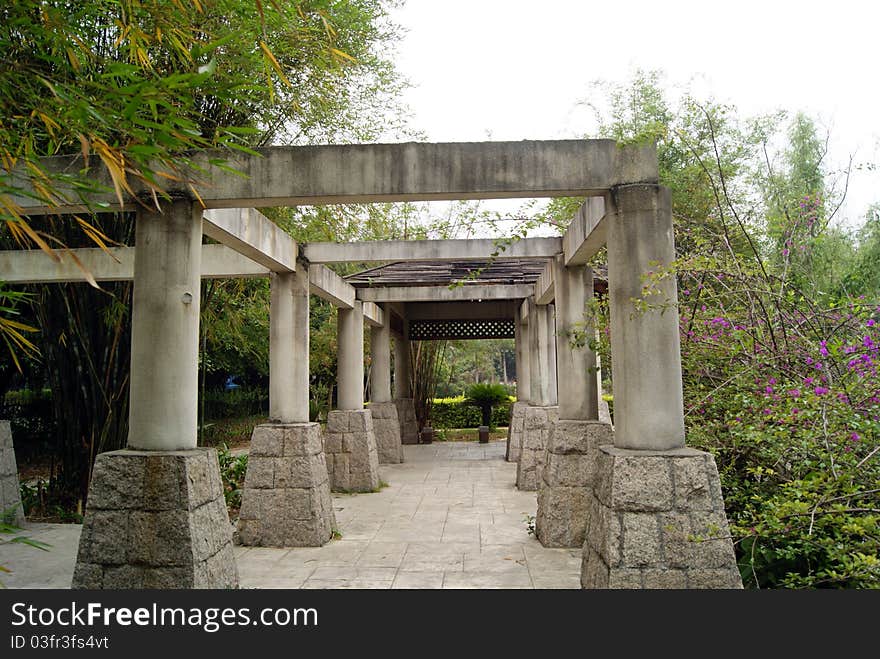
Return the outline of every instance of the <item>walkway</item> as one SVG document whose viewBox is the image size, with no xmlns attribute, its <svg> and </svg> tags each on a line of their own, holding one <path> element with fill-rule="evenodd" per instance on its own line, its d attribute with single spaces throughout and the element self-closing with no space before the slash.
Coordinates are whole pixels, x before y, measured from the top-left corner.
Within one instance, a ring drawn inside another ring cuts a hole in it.
<svg viewBox="0 0 880 659">
<path fill-rule="evenodd" d="M 376 494 L 333 495 L 336 518 L 341 537 L 320 548 L 277 549 L 236 547 L 236 553 L 242 588 L 578 588 L 581 557 L 578 549 L 546 549 L 527 531 L 528 520 L 536 514 L 536 494 L 515 489 L 516 464 L 504 462 L 504 440 L 481 445 L 474 442 L 405 446 L 406 463 L 380 466 L 380 475 L 389 485 Z M 49 554 L 26 546 L 4 546 L 0 553 L 0 563 L 15 571 L 0 578 L 10 588 L 69 587 L 80 529 L 77 525 L 33 525 L 32 537 L 44 538 L 54 546 Z"/>
</svg>

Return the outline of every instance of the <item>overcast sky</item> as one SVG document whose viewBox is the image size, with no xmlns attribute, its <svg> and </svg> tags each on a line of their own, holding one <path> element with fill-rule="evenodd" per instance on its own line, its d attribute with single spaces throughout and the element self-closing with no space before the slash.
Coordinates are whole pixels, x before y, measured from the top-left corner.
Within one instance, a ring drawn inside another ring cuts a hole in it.
<svg viewBox="0 0 880 659">
<path fill-rule="evenodd" d="M 414 124 L 432 141 L 461 141 L 578 138 L 594 129 L 591 113 L 581 103 L 591 95 L 591 81 L 625 82 L 637 68 L 664 70 L 669 88 L 689 86 L 697 96 L 735 104 L 744 116 L 776 110 L 805 111 L 831 130 L 831 166 L 843 166 L 853 153 L 856 163 L 880 163 L 880 6 L 875 1 L 795 2 L 740 0 L 733 2 L 604 0 L 409 0 L 393 16 L 407 31 L 395 61 L 414 86 L 405 96 L 414 113 Z M 880 201 L 880 168 L 874 173 L 854 173 L 845 213 L 851 218 L 862 215 L 870 203 Z"/>
</svg>

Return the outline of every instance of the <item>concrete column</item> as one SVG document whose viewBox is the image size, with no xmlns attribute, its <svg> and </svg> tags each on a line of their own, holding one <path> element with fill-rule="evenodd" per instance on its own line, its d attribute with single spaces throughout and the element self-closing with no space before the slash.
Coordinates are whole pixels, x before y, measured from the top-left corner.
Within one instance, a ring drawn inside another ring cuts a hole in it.
<svg viewBox="0 0 880 659">
<path fill-rule="evenodd" d="M 517 393 L 517 400 L 523 402 L 528 402 L 530 398 L 530 356 L 529 325 L 523 322 L 521 316 L 521 310 L 518 308 L 515 315 L 515 335 L 516 357 Z"/>
<path fill-rule="evenodd" d="M 132 326 L 131 380 L 128 448 L 144 450 L 176 450 L 193 449 L 197 447 L 198 359 L 202 219 L 200 210 L 189 200 L 177 200 L 163 205 L 162 214 L 142 208 L 137 209 Z"/>
<path fill-rule="evenodd" d="M 666 450 L 684 446 L 683 400 L 677 304 L 677 288 L 674 275 L 656 282 L 657 294 L 647 298 L 648 303 L 665 307 L 638 311 L 631 300 L 644 298 L 643 276 L 672 262 L 675 257 L 670 191 L 659 185 L 626 185 L 612 189 L 613 207 L 609 216 L 607 239 L 615 431 L 614 445 L 621 448 L 653 450 Z"/>
<path fill-rule="evenodd" d="M 546 326 L 545 333 L 541 339 L 547 353 L 546 359 L 547 367 L 547 396 L 548 404 L 552 406 L 557 405 L 558 399 L 557 360 L 556 324 L 555 305 L 547 305 L 545 320 Z"/>
<path fill-rule="evenodd" d="M 269 408 L 270 420 L 286 423 L 295 422 L 296 408 L 296 399 L 293 366 L 296 360 L 295 350 L 294 301 L 293 292 L 296 273 L 272 273 L 270 281 Z"/>
<path fill-rule="evenodd" d="M 364 336 L 362 303 L 356 300 L 352 309 L 338 309 L 337 389 L 337 410 L 363 410 L 363 387 L 364 375 L 363 342 Z"/>
<path fill-rule="evenodd" d="M 395 386 L 394 395 L 395 399 L 406 399 L 411 398 L 410 371 L 410 344 L 408 340 L 402 337 L 395 337 L 394 344 L 394 382 Z"/>
<path fill-rule="evenodd" d="M 371 372 L 371 403 L 378 403 L 391 401 L 391 383 L 390 328 L 387 320 L 384 326 L 371 328 L 371 357 L 372 361 Z M 390 315 L 387 305 L 383 305 L 384 318 L 389 319 Z"/>
<path fill-rule="evenodd" d="M 299 266 L 295 274 L 292 293 L 293 303 L 293 347 L 292 372 L 293 408 L 292 421 L 298 423 L 309 422 L 309 406 L 310 392 L 309 388 L 310 372 L 310 337 L 309 316 L 310 312 L 309 283 L 308 268 Z"/>
<path fill-rule="evenodd" d="M 563 257 L 558 256 L 554 265 L 557 334 L 558 380 L 563 383 L 558 392 L 559 418 L 567 420 L 589 420 L 598 419 L 598 396 L 596 372 L 596 355 L 588 346 L 595 333 L 592 325 L 585 327 L 586 337 L 583 345 L 572 346 L 571 337 L 576 325 L 582 322 L 585 305 L 593 290 L 593 279 L 592 270 L 585 266 L 565 267 Z"/>
</svg>

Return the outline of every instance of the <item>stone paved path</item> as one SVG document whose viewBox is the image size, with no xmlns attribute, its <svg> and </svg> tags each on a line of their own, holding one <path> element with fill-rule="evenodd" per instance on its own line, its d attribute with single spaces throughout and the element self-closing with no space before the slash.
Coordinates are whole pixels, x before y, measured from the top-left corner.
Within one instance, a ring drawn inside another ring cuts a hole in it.
<svg viewBox="0 0 880 659">
<path fill-rule="evenodd" d="M 374 494 L 332 495 L 340 537 L 319 548 L 276 549 L 236 547 L 236 555 L 242 588 L 579 588 L 580 549 L 546 549 L 527 531 L 527 517 L 536 515 L 536 493 L 515 489 L 516 465 L 504 461 L 505 441 L 480 445 L 476 442 L 405 446 L 406 463 L 380 466 L 381 478 L 390 485 Z M 75 525 L 30 525 L 30 535 L 53 544 L 49 553 L 24 546 L 0 546 L 0 564 L 12 568 L 14 573 L 0 576 L 0 580 L 9 588 L 69 588 L 81 526 Z"/>
</svg>

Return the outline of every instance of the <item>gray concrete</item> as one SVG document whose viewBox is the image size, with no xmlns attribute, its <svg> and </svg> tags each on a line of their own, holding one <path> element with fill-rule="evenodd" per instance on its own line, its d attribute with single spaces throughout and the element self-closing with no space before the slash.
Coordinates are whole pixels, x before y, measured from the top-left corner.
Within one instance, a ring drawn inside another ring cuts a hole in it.
<svg viewBox="0 0 880 659">
<path fill-rule="evenodd" d="M 394 395 L 395 399 L 411 399 L 410 364 L 411 360 L 409 340 L 396 335 L 394 338 Z"/>
<path fill-rule="evenodd" d="M 414 403 L 413 398 L 395 398 L 393 401 L 397 409 L 397 414 L 400 427 L 400 438 L 402 444 L 419 444 L 419 432 L 418 423 L 415 412 Z"/>
<path fill-rule="evenodd" d="M 537 304 L 542 305 L 553 303 L 555 296 L 555 260 L 558 254 L 547 261 L 544 268 L 535 283 L 535 289 L 534 296 Z"/>
<path fill-rule="evenodd" d="M 391 388 L 391 334 L 389 325 L 372 327 L 370 331 L 371 362 L 370 375 L 370 399 L 372 403 L 382 403 L 391 401 L 392 397 Z"/>
<path fill-rule="evenodd" d="M 73 282 L 129 281 L 133 279 L 135 249 L 131 247 L 111 247 L 106 250 L 98 248 L 66 249 L 56 249 L 53 256 L 39 249 L 0 251 L 0 271 L 6 284 L 27 284 Z M 268 277 L 269 270 L 224 245 L 202 245 L 201 267 L 202 279 Z"/>
<path fill-rule="evenodd" d="M 435 286 L 357 288 L 357 298 L 364 301 L 381 302 L 404 302 L 433 301 L 437 302 L 522 299 L 533 294 L 534 286 L 530 284 L 491 284 L 487 285 L 473 284 L 467 284 L 450 289 L 447 285 Z"/>
<path fill-rule="evenodd" d="M 408 320 L 459 320 L 464 318 L 472 320 L 486 320 L 513 319 L 519 304 L 516 300 L 492 300 L 479 302 L 424 302 L 406 303 L 405 308 L 405 315 Z"/>
<path fill-rule="evenodd" d="M 113 451 L 98 455 L 94 466 L 72 584 L 73 589 L 138 589 L 235 588 L 239 584 L 232 546 L 232 528 L 229 521 L 215 449 L 202 449 L 180 451 Z"/>
<path fill-rule="evenodd" d="M 566 266 L 585 265 L 606 243 L 607 230 L 606 209 L 606 199 L 601 196 L 588 198 L 579 209 L 563 236 L 563 253 Z"/>
<path fill-rule="evenodd" d="M 301 267 L 295 273 L 292 292 L 293 300 L 293 312 L 294 350 L 293 361 L 291 365 L 294 394 L 293 399 L 293 416 L 291 421 L 297 423 L 306 423 L 310 421 L 310 387 L 310 296 L 309 289 L 310 285 L 308 273 L 305 268 Z"/>
<path fill-rule="evenodd" d="M 529 371 L 530 383 L 530 403 L 535 406 L 545 406 L 556 405 L 557 401 L 556 343 L 555 336 L 555 311 L 553 305 L 537 305 L 530 301 L 529 323 L 530 359 Z"/>
<path fill-rule="evenodd" d="M 198 388 L 198 352 L 200 297 L 200 267 L 202 226 L 201 211 L 189 200 L 177 200 L 163 205 L 164 215 L 142 208 L 138 210 L 136 224 L 136 245 L 132 311 L 132 340 L 128 446 L 135 449 L 154 450 L 178 450 L 195 448 L 197 444 Z"/>
<path fill-rule="evenodd" d="M 8 420 L 0 420 L 0 515 L 5 520 L 19 526 L 24 523 L 25 518 L 20 496 L 20 490 L 17 466 L 10 424 Z"/>
<path fill-rule="evenodd" d="M 360 263 L 394 261 L 453 260 L 473 259 L 477 260 L 540 257 L 552 257 L 563 249 L 561 238 L 557 237 L 522 238 L 507 245 L 505 239 L 465 239 L 364 241 L 351 243 L 315 242 L 306 244 L 303 248 L 305 258 L 314 263 Z"/>
<path fill-rule="evenodd" d="M 320 425 L 316 423 L 297 423 L 293 424 L 263 424 L 256 427 L 252 437 L 238 523 L 237 540 L 240 545 L 281 547 L 302 546 L 320 546 L 329 541 L 336 524 L 331 501 L 329 478 L 323 448 Z"/>
<path fill-rule="evenodd" d="M 354 287 L 330 269 L 320 264 L 310 264 L 309 269 L 309 275 L 311 287 L 311 293 L 329 302 L 335 307 L 349 309 L 353 307 L 356 296 Z"/>
<path fill-rule="evenodd" d="M 675 276 L 667 276 L 656 283 L 657 294 L 650 295 L 645 301 L 655 307 L 644 310 L 636 309 L 632 300 L 645 298 L 643 276 L 675 260 L 670 191 L 660 186 L 627 186 L 613 190 L 615 205 L 608 225 L 608 265 L 611 347 L 615 420 L 615 446 L 624 448 L 665 450 L 684 446 L 683 400 L 676 284 Z"/>
<path fill-rule="evenodd" d="M 360 410 L 336 410 L 329 412 L 323 439 L 323 444 L 331 490 L 338 492 L 373 492 L 379 488 L 378 461 L 378 453 L 371 410 Z"/>
<path fill-rule="evenodd" d="M 402 426 L 396 401 L 389 400 L 384 402 L 371 402 L 369 407 L 373 420 L 373 426 L 379 464 L 396 464 L 402 462 L 404 458 L 401 438 L 402 432 Z"/>
<path fill-rule="evenodd" d="M 364 330 L 362 306 L 357 301 L 352 309 L 338 309 L 337 365 L 337 407 L 341 410 L 362 410 L 364 401 L 364 357 L 363 352 Z"/>
<path fill-rule="evenodd" d="M 628 183 L 655 183 L 659 180 L 655 146 L 620 145 L 613 140 L 590 140 L 520 141 L 471 143 L 417 143 L 265 147 L 257 150 L 261 157 L 218 150 L 194 153 L 194 172 L 183 171 L 179 181 L 158 179 L 171 196 L 190 195 L 189 184 L 194 185 L 207 208 L 267 207 L 333 203 L 510 198 L 601 195 L 612 186 Z M 59 181 L 57 198 L 48 203 L 34 192 L 34 196 L 12 194 L 10 201 L 27 214 L 83 211 L 83 204 L 75 190 L 67 191 Z M 120 205 L 106 167 L 92 168 L 93 181 L 108 190 L 90 195 L 91 203 L 105 202 L 113 210 Z M 44 158 L 42 164 L 48 173 L 78 171 L 85 166 L 81 155 Z M 17 184 L 28 186 L 29 176 L 22 167 L 12 173 Z M 223 160 L 238 173 L 232 173 L 211 164 L 212 159 Z M 136 193 L 148 192 L 139 180 L 128 181 Z M 132 201 L 124 199 L 124 207 L 134 208 Z"/>
<path fill-rule="evenodd" d="M 664 451 L 632 450 L 604 446 L 599 449 L 593 490 L 588 500 L 586 539 L 584 544 L 581 579 L 583 588 L 707 588 L 742 589 L 742 584 L 728 527 L 717 469 L 711 454 L 685 448 Z"/>
<path fill-rule="evenodd" d="M 297 245 L 290 235 L 258 211 L 252 208 L 206 209 L 203 214 L 203 230 L 204 234 L 220 243 L 228 246 L 274 272 L 291 272 L 296 270 Z"/>
<path fill-rule="evenodd" d="M 511 407 L 511 417 L 508 428 L 508 437 L 507 444 L 506 459 L 511 462 L 518 462 L 521 456 L 525 424 L 526 410 L 530 405 L 524 401 L 515 401 Z"/>
<path fill-rule="evenodd" d="M 530 326 L 522 319 L 521 308 L 518 306 L 515 321 L 515 340 L 517 401 L 528 402 L 531 398 L 531 376 L 530 372 L 531 354 Z"/>
<path fill-rule="evenodd" d="M 592 296 L 593 286 L 592 270 L 585 266 L 564 266 L 561 254 L 554 260 L 556 287 L 556 320 L 557 330 L 555 334 L 557 359 L 558 381 L 565 385 L 558 388 L 559 419 L 571 420 L 598 420 L 598 407 L 599 393 L 597 387 L 595 352 L 589 347 L 588 340 L 581 345 L 572 345 L 572 337 L 577 330 L 586 331 L 586 337 L 591 338 L 596 334 L 592 324 L 584 326 L 585 305 Z"/>
<path fill-rule="evenodd" d="M 298 358 L 295 341 L 294 306 L 293 290 L 295 273 L 274 273 L 271 278 L 270 299 L 269 392 L 269 418 L 275 421 L 287 423 L 303 419 L 296 419 L 297 407 L 297 392 L 294 378 L 293 365 Z"/>
<path fill-rule="evenodd" d="M 519 492 L 513 486 L 515 466 L 503 460 L 504 443 L 436 443 L 429 446 L 406 446 L 406 464 L 380 466 L 381 478 L 390 484 L 374 495 L 335 494 L 332 498 L 340 537 L 321 547 L 284 548 L 238 547 L 234 548 L 242 588 L 413 588 L 579 588 L 580 550 L 544 548 L 527 530 L 527 519 L 536 514 L 535 494 Z M 81 526 L 73 524 L 28 524 L 28 536 L 52 544 L 46 552 L 23 545 L 4 545 L 1 563 L 13 572 L 0 575 L 0 582 L 11 588 L 69 588 Z"/>
</svg>

